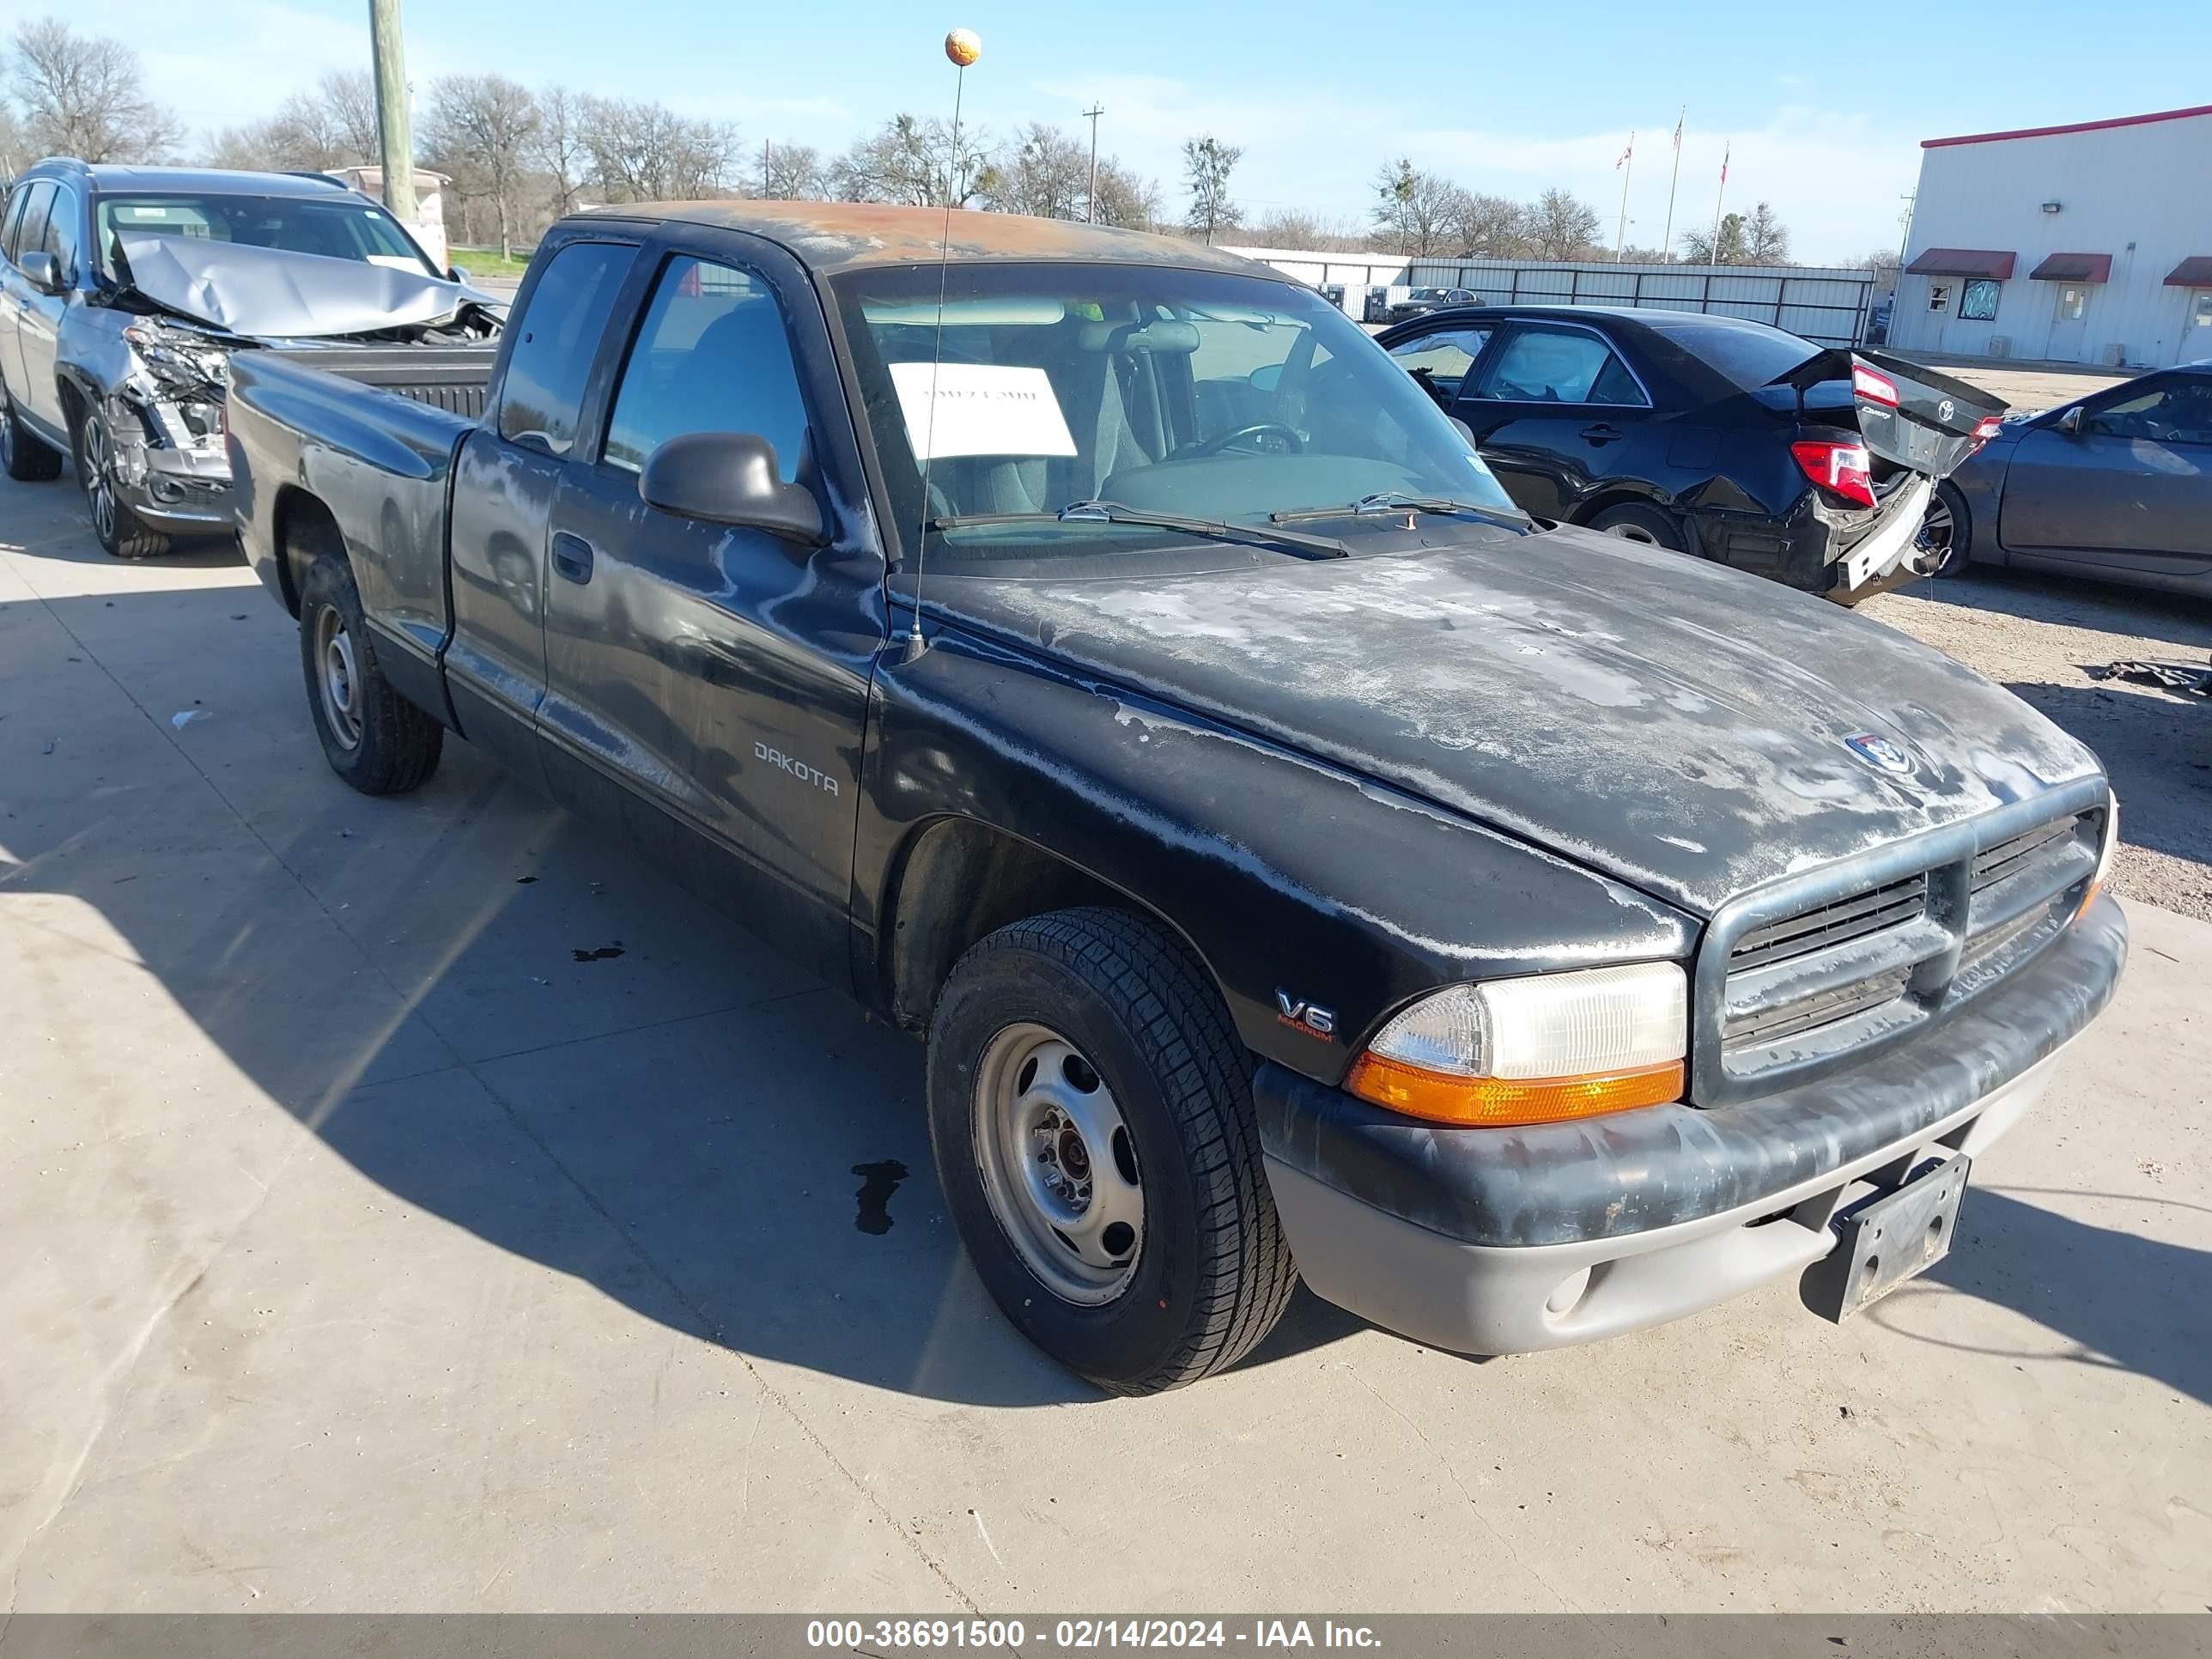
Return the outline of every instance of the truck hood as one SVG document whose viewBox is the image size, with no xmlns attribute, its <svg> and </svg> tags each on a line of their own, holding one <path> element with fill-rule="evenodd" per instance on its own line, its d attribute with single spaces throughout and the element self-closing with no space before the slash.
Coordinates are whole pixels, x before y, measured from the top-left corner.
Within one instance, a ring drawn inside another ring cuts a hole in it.
<svg viewBox="0 0 2212 1659">
<path fill-rule="evenodd" d="M 133 289 L 167 310 L 240 335 L 299 339 L 356 334 L 438 323 L 472 304 L 495 307 L 499 301 L 486 293 L 420 272 L 353 260 L 172 235 L 124 233 L 119 235 Z"/>
<path fill-rule="evenodd" d="M 2099 769 L 2094 755 L 2021 701 L 1943 654 L 1853 613 L 1760 579 L 1591 532 L 1564 528 L 1528 536 L 1472 532 L 1459 545 L 1176 577 L 932 578 L 928 605 L 1110 684 L 1242 729 L 1483 821 L 1703 916 L 1742 890 L 1996 808 Z M 1851 744 L 1871 736 L 1897 746 L 1867 745 L 1905 769 L 1893 774 Z"/>
</svg>

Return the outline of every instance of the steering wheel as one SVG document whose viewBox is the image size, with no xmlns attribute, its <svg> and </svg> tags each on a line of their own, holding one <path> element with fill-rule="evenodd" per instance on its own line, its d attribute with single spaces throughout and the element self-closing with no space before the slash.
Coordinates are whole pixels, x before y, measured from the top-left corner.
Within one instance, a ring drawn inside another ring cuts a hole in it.
<svg viewBox="0 0 2212 1659">
<path fill-rule="evenodd" d="M 1179 453 L 1183 459 L 1213 456 L 1241 440 L 1256 437 L 1264 434 L 1274 434 L 1288 442 L 1288 453 L 1302 453 L 1304 441 L 1296 428 L 1278 422 L 1259 422 L 1235 429 L 1214 438 L 1185 447 Z"/>
</svg>

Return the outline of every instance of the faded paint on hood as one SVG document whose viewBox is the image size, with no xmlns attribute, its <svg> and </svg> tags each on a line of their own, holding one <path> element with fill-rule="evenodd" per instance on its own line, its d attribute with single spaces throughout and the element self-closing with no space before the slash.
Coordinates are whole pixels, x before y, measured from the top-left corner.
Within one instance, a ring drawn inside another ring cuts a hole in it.
<svg viewBox="0 0 2212 1659">
<path fill-rule="evenodd" d="M 931 579 L 928 602 L 1071 665 L 1418 793 L 1703 915 L 1745 889 L 2001 806 L 2100 769 L 2094 754 L 2019 700 L 1944 654 L 1828 603 L 1706 563 L 1578 530 L 1523 537 L 1472 532 L 1463 546 L 1168 578 L 1115 579 L 1104 557 L 1088 580 Z M 1845 739 L 1865 732 L 1902 745 L 1911 769 L 1893 776 L 1856 754 Z"/>
<path fill-rule="evenodd" d="M 235 333 L 251 336 L 303 338 L 362 333 L 441 323 L 469 304 L 497 305 L 494 297 L 466 286 L 388 266 L 313 254 L 179 236 L 124 233 L 120 238 L 134 289 L 164 307 Z"/>
</svg>

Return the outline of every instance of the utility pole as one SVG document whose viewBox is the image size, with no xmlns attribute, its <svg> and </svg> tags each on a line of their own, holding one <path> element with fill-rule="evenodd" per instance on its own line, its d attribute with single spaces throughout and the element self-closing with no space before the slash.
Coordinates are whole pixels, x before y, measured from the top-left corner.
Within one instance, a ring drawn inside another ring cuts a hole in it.
<svg viewBox="0 0 2212 1659">
<path fill-rule="evenodd" d="M 763 199 L 769 199 L 770 192 L 770 164 L 772 144 L 764 139 L 762 147 L 762 171 L 763 188 L 761 192 Z"/>
<path fill-rule="evenodd" d="M 397 219 L 411 228 L 416 216 L 410 111 L 400 13 L 400 0 L 369 0 L 371 36 L 385 205 Z"/>
<path fill-rule="evenodd" d="M 1097 161 L 1097 120 L 1103 112 L 1103 106 L 1095 106 L 1080 112 L 1091 121 L 1091 135 L 1089 182 L 1086 196 L 1086 222 L 1095 222 L 1096 188 Z"/>
</svg>

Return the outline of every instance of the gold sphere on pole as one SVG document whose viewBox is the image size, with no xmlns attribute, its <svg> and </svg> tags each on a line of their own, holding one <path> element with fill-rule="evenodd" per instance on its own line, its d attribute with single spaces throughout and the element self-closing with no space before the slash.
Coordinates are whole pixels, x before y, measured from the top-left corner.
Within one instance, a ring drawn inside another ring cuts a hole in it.
<svg viewBox="0 0 2212 1659">
<path fill-rule="evenodd" d="M 981 36 L 974 30 L 963 27 L 957 27 L 949 32 L 945 40 L 945 50 L 949 61 L 963 69 L 975 64 L 980 58 L 981 48 Z"/>
</svg>

